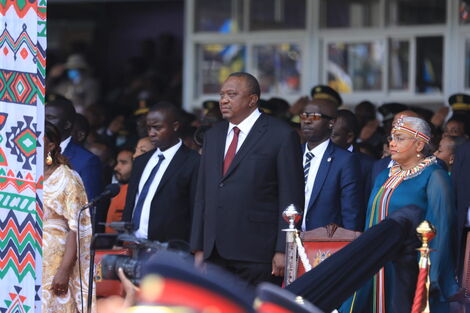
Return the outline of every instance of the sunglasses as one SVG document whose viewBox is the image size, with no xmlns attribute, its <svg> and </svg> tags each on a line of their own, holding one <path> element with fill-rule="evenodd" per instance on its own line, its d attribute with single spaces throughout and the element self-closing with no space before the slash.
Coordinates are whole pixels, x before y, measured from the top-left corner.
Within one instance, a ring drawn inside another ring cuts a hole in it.
<svg viewBox="0 0 470 313">
<path fill-rule="evenodd" d="M 334 118 L 328 115 L 322 113 L 314 112 L 304 112 L 299 115 L 301 120 L 317 121 L 321 119 L 322 118 L 332 120 L 330 119 L 334 119 Z"/>
</svg>

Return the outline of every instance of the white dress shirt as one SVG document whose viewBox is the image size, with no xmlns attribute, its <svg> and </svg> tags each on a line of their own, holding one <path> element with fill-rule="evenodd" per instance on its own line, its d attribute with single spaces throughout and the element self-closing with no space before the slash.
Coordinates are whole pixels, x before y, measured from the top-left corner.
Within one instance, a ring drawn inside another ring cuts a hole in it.
<svg viewBox="0 0 470 313">
<path fill-rule="evenodd" d="M 70 136 L 64 140 L 60 143 L 61 153 L 63 154 L 66 148 L 69 144 L 71 140 L 72 137 Z"/>
<path fill-rule="evenodd" d="M 239 149 L 257 120 L 261 116 L 261 112 L 257 109 L 256 109 L 247 117 L 239 124 L 237 125 L 230 123 L 229 124 L 228 130 L 226 138 L 224 157 L 225 157 L 229 147 L 234 135 L 233 128 L 238 127 L 240 131 L 238 138 L 236 153 Z"/>
<path fill-rule="evenodd" d="M 139 183 L 138 192 L 136 196 L 134 207 L 137 203 L 139 195 L 153 168 L 155 167 L 159 160 L 159 155 L 163 154 L 164 158 L 151 184 L 146 198 L 143 205 L 139 226 L 135 233 L 136 237 L 147 239 L 148 237 L 148 228 L 151 204 L 157 190 L 160 182 L 172 159 L 182 145 L 182 141 L 180 139 L 177 144 L 162 152 L 159 148 L 156 150 L 147 163 L 141 176 Z"/>
<path fill-rule="evenodd" d="M 306 148 L 303 157 L 303 164 L 305 167 L 306 158 L 306 154 L 309 152 L 313 153 L 314 156 L 311 161 L 307 181 L 305 185 L 305 202 L 303 216 L 302 226 L 302 230 L 305 231 L 306 227 L 306 220 L 307 212 L 315 180 L 317 174 L 324 154 L 331 140 L 327 139 L 327 140 L 323 142 L 311 150 L 308 149 L 308 145 L 306 143 Z"/>
</svg>

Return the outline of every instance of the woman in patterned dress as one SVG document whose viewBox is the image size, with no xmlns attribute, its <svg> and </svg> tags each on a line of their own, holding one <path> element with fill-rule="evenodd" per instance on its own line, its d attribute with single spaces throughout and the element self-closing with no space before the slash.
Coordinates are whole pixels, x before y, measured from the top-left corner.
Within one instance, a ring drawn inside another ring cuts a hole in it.
<svg viewBox="0 0 470 313">
<path fill-rule="evenodd" d="M 414 204 L 423 209 L 423 218 L 435 226 L 437 233 L 430 246 L 435 250 L 431 253 L 430 288 L 430 307 L 431 313 L 449 313 L 449 304 L 448 300 L 458 292 L 458 287 L 455 277 L 455 231 L 456 221 L 455 210 L 450 181 L 446 171 L 437 163 L 429 144 L 431 133 L 430 127 L 424 120 L 414 117 L 401 117 L 394 126 L 390 140 L 390 149 L 394 165 L 389 169 L 382 171 L 377 177 L 369 201 L 366 219 L 366 230 L 377 224 L 391 213 L 405 206 Z M 414 294 L 418 272 L 418 258 L 416 250 L 410 252 L 398 262 L 388 263 L 377 274 L 338 309 L 342 313 L 397 313 L 410 312 Z"/>
<path fill-rule="evenodd" d="M 71 169 L 65 157 L 60 154 L 60 137 L 58 129 L 50 123 L 46 122 L 45 129 L 45 159 L 44 172 L 45 178 L 44 187 L 43 250 L 42 292 L 42 313 L 49 313 L 63 312 L 68 313 L 85 312 L 87 304 L 89 264 L 89 249 L 92 232 L 90 217 L 88 210 L 84 210 L 80 215 L 79 223 L 79 209 L 86 203 L 87 199 L 83 184 L 78 174 Z"/>
</svg>

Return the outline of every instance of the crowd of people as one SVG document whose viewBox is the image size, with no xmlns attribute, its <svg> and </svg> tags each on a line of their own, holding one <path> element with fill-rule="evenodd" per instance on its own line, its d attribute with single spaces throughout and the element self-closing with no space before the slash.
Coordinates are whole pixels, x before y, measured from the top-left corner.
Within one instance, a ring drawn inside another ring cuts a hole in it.
<svg viewBox="0 0 470 313">
<path fill-rule="evenodd" d="M 463 251 L 462 246 L 470 201 L 465 173 L 469 172 L 470 95 L 458 94 L 450 97 L 449 104 L 436 112 L 399 103 L 387 103 L 378 107 L 369 101 L 360 102 L 351 110 L 343 109 L 341 96 L 332 88 L 323 85 L 313 86 L 310 94 L 291 104 L 280 98 L 263 99 L 257 79 L 248 73 L 231 73 L 221 86 L 219 100 L 203 102 L 203 111 L 196 113 L 186 112 L 170 101 L 138 101 L 130 115 L 111 112 L 93 102 L 76 104 L 73 97 L 57 88 L 46 97 L 46 177 L 44 189 L 45 222 L 44 257 L 49 279 L 43 286 L 44 313 L 56 310 L 52 297 L 69 297 L 78 311 L 76 260 L 82 258 L 81 268 L 86 268 L 87 247 L 82 247 L 81 254 L 75 254 L 77 233 L 78 212 L 85 202 L 95 198 L 108 183 L 117 182 L 122 186 L 119 194 L 110 201 L 97 203 L 93 232 L 114 232 L 107 224 L 120 220 L 132 223 L 135 237 L 162 242 L 181 240 L 188 242 L 198 269 L 213 263 L 238 276 L 251 286 L 266 282 L 281 285 L 285 266 L 285 234 L 281 231 L 286 225 L 280 213 L 292 203 L 302 212 L 301 230 L 306 231 L 332 224 L 354 231 L 364 231 L 381 222 L 390 214 L 407 205 L 415 205 L 422 209 L 422 217 L 436 226 L 438 234 L 430 246 L 437 251 L 431 254 L 431 312 L 449 312 L 449 301 L 459 293 L 458 281 L 462 268 Z M 406 312 L 410 312 L 417 275 L 417 258 L 414 249 L 400 262 L 391 262 L 337 310 L 344 312 Z M 91 236 L 90 213 L 83 211 L 80 227 L 90 225 L 80 237 Z"/>
</svg>

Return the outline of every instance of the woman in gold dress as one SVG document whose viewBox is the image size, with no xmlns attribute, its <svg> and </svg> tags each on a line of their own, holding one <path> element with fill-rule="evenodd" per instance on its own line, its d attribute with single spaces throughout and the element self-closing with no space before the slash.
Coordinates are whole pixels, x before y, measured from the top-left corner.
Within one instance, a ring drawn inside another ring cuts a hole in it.
<svg viewBox="0 0 470 313">
<path fill-rule="evenodd" d="M 87 199 L 83 184 L 78 174 L 71 169 L 65 157 L 60 154 L 60 137 L 58 129 L 50 123 L 46 122 L 45 129 L 45 158 L 44 173 L 45 177 L 44 186 L 43 253 L 42 292 L 42 312 L 85 313 L 87 304 L 90 246 L 92 231 L 89 210 L 84 210 L 80 215 L 80 224 L 79 219 L 79 212 L 81 207 L 86 204 Z"/>
</svg>

